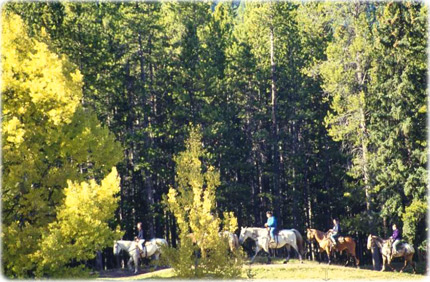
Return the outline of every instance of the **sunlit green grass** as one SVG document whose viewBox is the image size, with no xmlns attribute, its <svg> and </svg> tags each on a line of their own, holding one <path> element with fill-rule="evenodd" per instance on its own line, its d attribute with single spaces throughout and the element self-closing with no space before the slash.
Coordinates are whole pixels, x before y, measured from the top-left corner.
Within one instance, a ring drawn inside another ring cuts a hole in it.
<svg viewBox="0 0 430 282">
<path fill-rule="evenodd" d="M 281 260 L 276 260 L 269 264 L 262 264 L 258 262 L 266 260 L 259 259 L 256 264 L 250 265 L 248 264 L 244 265 L 241 279 L 248 279 L 283 280 L 371 280 L 395 280 L 399 281 L 412 280 L 422 280 L 427 278 L 424 274 L 411 274 L 411 269 L 408 270 L 408 273 L 402 273 L 387 271 L 385 272 L 375 271 L 368 269 L 359 269 L 352 267 L 345 267 L 337 265 L 318 264 L 317 262 L 306 261 L 302 264 L 297 260 L 292 260 L 284 265 Z M 176 279 L 173 269 L 165 269 L 134 276 L 125 277 L 128 280 L 161 279 Z M 123 278 L 101 278 L 99 279 L 119 280 L 123 280 Z M 425 266 L 420 264 L 421 273 L 423 272 Z"/>
<path fill-rule="evenodd" d="M 367 269 L 358 269 L 354 267 L 346 267 L 335 265 L 319 264 L 316 262 L 305 261 L 302 265 L 297 261 L 290 261 L 285 267 L 275 264 L 275 266 L 259 265 L 251 267 L 245 265 L 243 278 L 262 279 L 268 279 L 273 280 L 277 279 L 286 280 L 367 280 L 416 280 L 426 278 L 422 275 L 414 275 L 410 273 L 385 272 L 375 271 Z"/>
</svg>

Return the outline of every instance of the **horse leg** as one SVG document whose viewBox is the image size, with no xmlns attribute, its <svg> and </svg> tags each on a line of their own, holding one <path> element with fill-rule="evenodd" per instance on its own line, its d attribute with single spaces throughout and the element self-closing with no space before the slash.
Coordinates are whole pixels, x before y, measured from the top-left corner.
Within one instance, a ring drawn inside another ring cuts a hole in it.
<svg viewBox="0 0 430 282">
<path fill-rule="evenodd" d="M 154 258 L 157 262 L 154 268 L 155 271 L 158 267 L 159 263 L 159 258 L 160 254 L 158 253 L 157 252 L 154 256 Z"/>
<path fill-rule="evenodd" d="M 410 262 L 413 269 L 413 274 L 416 274 L 416 265 L 414 261 L 413 260 L 413 256 L 412 254 Z"/>
<path fill-rule="evenodd" d="M 360 261 L 356 254 L 355 249 L 355 245 L 354 248 L 351 253 L 355 261 L 356 267 L 359 268 L 359 265 Z"/>
<path fill-rule="evenodd" d="M 319 246 L 318 253 L 318 263 L 321 264 L 319 263 L 323 262 L 323 257 L 324 249 L 320 247 Z"/>
<path fill-rule="evenodd" d="M 385 256 L 382 256 L 382 267 L 380 271 L 382 272 L 386 270 L 385 269 L 386 260 Z"/>
<path fill-rule="evenodd" d="M 351 250 L 350 249 L 347 245 L 346 251 L 347 259 L 347 261 L 345 265 L 346 266 L 348 265 L 351 259 L 352 257 L 356 263 L 356 259 L 355 248 Z"/>
<path fill-rule="evenodd" d="M 404 269 L 405 269 L 408 264 L 408 260 L 405 256 L 404 266 L 401 268 L 400 273 L 402 273 Z"/>
<path fill-rule="evenodd" d="M 127 265 L 130 271 L 131 270 L 132 270 L 133 257 L 131 255 L 128 261 Z"/>
<path fill-rule="evenodd" d="M 251 260 L 251 265 L 253 263 L 256 257 L 260 250 L 261 249 L 257 246 L 259 245 L 256 246 L 256 250 L 255 254 Z"/>
<path fill-rule="evenodd" d="M 409 264 L 411 265 L 413 269 L 413 271 L 414 275 L 416 271 L 415 266 L 415 265 L 412 259 L 413 257 L 413 255 L 407 255 L 409 256 L 405 256 L 405 263 L 403 267 L 400 271 L 400 272 L 404 272 L 403 271 L 407 266 Z"/>
<path fill-rule="evenodd" d="M 268 255 L 268 262 L 266 263 L 270 264 L 271 262 L 271 257 L 270 248 L 268 247 L 266 248 L 264 248 L 264 250 Z"/>
<path fill-rule="evenodd" d="M 326 252 L 328 259 L 328 263 L 330 266 L 331 262 L 330 255 L 330 251 L 329 247 L 326 247 Z"/>
<path fill-rule="evenodd" d="M 391 258 L 387 258 L 387 264 L 391 269 L 392 271 L 396 272 L 396 270 L 391 264 Z"/>
<path fill-rule="evenodd" d="M 354 253 L 353 257 L 355 264 L 357 268 L 361 268 L 359 266 L 360 261 L 356 255 Z"/>
<path fill-rule="evenodd" d="M 134 260 L 135 269 L 134 273 L 136 274 L 138 273 L 139 261 L 139 256 L 137 255 L 135 255 Z"/>
<path fill-rule="evenodd" d="M 288 245 L 286 246 L 287 252 L 287 257 L 285 259 L 284 264 L 288 263 L 288 262 L 290 258 L 290 246 Z"/>
<path fill-rule="evenodd" d="M 299 249 L 296 243 L 292 243 L 292 245 L 291 245 L 293 248 L 297 253 L 299 257 L 300 262 L 303 263 L 302 256 L 299 251 Z"/>
<path fill-rule="evenodd" d="M 344 266 L 346 267 L 349 263 L 351 258 L 351 253 L 350 255 L 349 250 L 346 251 L 346 255 L 347 257 L 346 262 Z"/>
</svg>

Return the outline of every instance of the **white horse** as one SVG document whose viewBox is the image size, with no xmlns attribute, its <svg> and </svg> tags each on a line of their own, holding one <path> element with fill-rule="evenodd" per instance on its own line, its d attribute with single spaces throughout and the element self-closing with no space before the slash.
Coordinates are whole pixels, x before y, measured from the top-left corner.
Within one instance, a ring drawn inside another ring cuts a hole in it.
<svg viewBox="0 0 430 282">
<path fill-rule="evenodd" d="M 223 232 L 219 232 L 219 236 L 225 238 L 229 239 L 228 240 L 230 251 L 233 252 L 239 248 L 239 243 L 238 236 L 235 234 L 231 232 L 227 231 L 221 231 Z"/>
<path fill-rule="evenodd" d="M 228 242 L 230 251 L 233 252 L 237 249 L 239 248 L 239 244 L 237 235 L 231 232 L 227 231 L 222 231 L 217 234 L 222 238 L 226 238 Z M 194 244 L 200 245 L 200 241 L 199 243 L 196 238 L 194 233 L 191 233 L 187 234 L 187 237 L 191 239 Z M 205 233 L 204 237 L 207 236 Z"/>
<path fill-rule="evenodd" d="M 137 241 L 130 241 L 124 240 L 114 241 L 113 252 L 114 255 L 119 255 L 120 250 L 124 250 L 129 254 L 130 258 L 128 262 L 129 267 L 131 270 L 131 264 L 134 263 L 135 269 L 135 275 L 138 271 L 139 259 L 140 257 L 145 258 L 153 256 L 158 261 L 160 254 L 162 254 L 161 246 L 167 246 L 167 240 L 160 238 L 155 238 L 148 241 L 144 244 L 142 254 L 140 254 L 140 250 L 137 246 Z M 154 267 L 157 268 L 157 265 Z"/>
<path fill-rule="evenodd" d="M 405 242 L 400 242 L 399 247 L 400 251 L 392 253 L 392 240 L 390 239 L 385 240 L 375 235 L 368 235 L 367 248 L 371 251 L 372 246 L 376 246 L 380 249 L 382 256 L 383 260 L 381 272 L 385 270 L 386 263 L 393 271 L 397 271 L 391 266 L 391 260 L 396 257 L 404 257 L 405 263 L 403 267 L 400 271 L 401 273 L 409 263 L 412 266 L 414 275 L 416 272 L 415 263 L 413 262 L 413 258 L 415 251 L 413 247 L 409 244 Z"/>
<path fill-rule="evenodd" d="M 293 229 L 284 229 L 279 231 L 277 236 L 275 236 L 275 242 L 270 244 L 270 240 L 268 231 L 266 228 L 248 227 L 243 227 L 240 232 L 239 243 L 242 244 L 246 239 L 250 238 L 256 242 L 256 251 L 251 261 L 252 264 L 254 260 L 258 253 L 262 250 L 269 254 L 268 258 L 268 262 L 271 262 L 269 248 L 274 249 L 278 249 L 286 246 L 288 254 L 288 256 L 284 262 L 287 263 L 290 258 L 290 247 L 296 250 L 299 256 L 301 263 L 303 263 L 302 256 L 304 256 L 304 243 L 303 239 L 301 235 L 297 230 Z"/>
</svg>

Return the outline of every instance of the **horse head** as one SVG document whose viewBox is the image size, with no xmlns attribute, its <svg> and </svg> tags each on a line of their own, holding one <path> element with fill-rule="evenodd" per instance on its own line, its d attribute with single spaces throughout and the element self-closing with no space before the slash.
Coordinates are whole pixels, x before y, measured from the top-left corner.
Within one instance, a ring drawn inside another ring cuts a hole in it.
<svg viewBox="0 0 430 282">
<path fill-rule="evenodd" d="M 371 248 L 373 244 L 373 235 L 371 234 L 369 234 L 367 242 L 367 249 L 370 250 L 371 250 Z"/>
<path fill-rule="evenodd" d="M 239 244 L 241 244 L 242 245 L 244 241 L 248 238 L 249 235 L 247 234 L 249 233 L 247 229 L 247 227 L 241 227 L 239 239 Z"/>
<path fill-rule="evenodd" d="M 375 246 L 381 249 L 386 248 L 386 242 L 381 238 L 375 235 L 369 234 L 367 242 L 367 249 L 370 250 L 371 250 L 371 248 Z"/>
<path fill-rule="evenodd" d="M 307 232 L 305 233 L 307 233 L 307 237 L 309 241 L 313 240 L 315 238 L 315 234 L 314 229 L 307 228 Z"/>
<path fill-rule="evenodd" d="M 120 251 L 120 247 L 118 241 L 114 241 L 113 249 L 113 253 L 114 255 L 118 255 Z"/>
</svg>

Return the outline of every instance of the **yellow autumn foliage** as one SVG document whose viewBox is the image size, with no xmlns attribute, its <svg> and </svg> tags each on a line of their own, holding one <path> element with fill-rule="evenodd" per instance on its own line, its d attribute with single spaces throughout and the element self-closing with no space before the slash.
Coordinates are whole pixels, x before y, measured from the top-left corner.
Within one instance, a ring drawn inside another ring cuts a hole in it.
<svg viewBox="0 0 430 282">
<path fill-rule="evenodd" d="M 82 257 L 86 259 L 94 255 L 96 251 L 111 244 L 109 240 L 118 234 L 110 229 L 107 224 L 113 217 L 119 183 L 116 179 L 116 171 L 109 174 L 110 170 L 122 159 L 122 150 L 120 145 L 106 127 L 102 126 L 94 113 L 80 105 L 82 97 L 82 76 L 75 66 L 64 57 L 51 52 L 49 46 L 28 36 L 25 26 L 19 16 L 3 10 L 1 19 L 2 29 L 1 53 L 2 73 L 1 80 L 2 102 L 2 244 L 2 270 L 7 277 L 14 278 L 57 276 L 68 273 L 71 277 L 81 272 L 81 266 L 72 269 L 69 264 L 71 260 L 78 262 Z M 100 186 L 93 180 L 79 184 L 75 184 L 89 179 L 105 179 Z M 72 201 L 68 207 L 65 201 Z M 91 200 L 94 204 L 84 204 Z M 64 189 L 69 184 L 72 188 Z"/>
<path fill-rule="evenodd" d="M 168 263 L 173 266 L 178 276 L 183 278 L 198 277 L 222 277 L 231 278 L 236 277 L 240 274 L 241 268 L 240 251 L 230 253 L 227 239 L 219 234 L 221 225 L 223 230 L 233 232 L 237 231 L 237 219 L 232 212 L 225 212 L 223 221 L 218 216 L 216 210 L 216 189 L 220 184 L 220 174 L 211 165 L 203 172 L 201 159 L 206 153 L 202 146 L 200 128 L 190 130 L 190 136 L 186 144 L 186 150 L 175 157 L 176 169 L 176 178 L 177 188 L 170 188 L 166 198 L 167 207 L 174 215 L 178 224 L 180 241 L 179 248 L 166 250 Z M 195 255 L 200 252 L 200 257 Z M 192 242 L 197 243 L 192 246 Z"/>
<path fill-rule="evenodd" d="M 72 117 L 81 100 L 82 75 L 65 59 L 51 52 L 45 43 L 39 42 L 26 36 L 22 20 L 16 14 L 2 15 L 2 85 L 1 90 L 4 94 L 3 115 L 3 134 L 13 134 L 9 127 L 9 123 L 15 119 L 27 118 L 31 115 L 40 115 L 54 125 L 58 125 L 62 123 L 70 123 Z M 23 104 L 16 104 L 19 100 Z M 24 127 L 23 130 L 32 130 Z"/>
<path fill-rule="evenodd" d="M 39 250 L 31 258 L 38 261 L 37 274 L 47 274 L 51 277 L 67 277 L 68 274 L 63 273 L 63 266 L 73 260 L 87 260 L 95 257 L 95 251 L 111 245 L 112 241 L 119 239 L 122 235 L 119 230 L 112 232 L 108 224 L 118 205 L 119 197 L 115 197 L 119 192 L 120 180 L 115 166 L 109 175 L 104 178 L 99 186 L 93 179 L 87 182 L 76 183 L 78 182 L 68 181 L 68 187 L 64 189 L 65 198 L 64 202 L 58 209 L 57 220 L 49 224 L 47 231 L 43 234 L 39 244 Z"/>
</svg>

